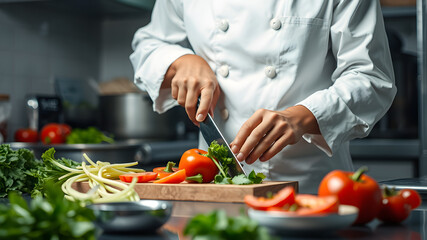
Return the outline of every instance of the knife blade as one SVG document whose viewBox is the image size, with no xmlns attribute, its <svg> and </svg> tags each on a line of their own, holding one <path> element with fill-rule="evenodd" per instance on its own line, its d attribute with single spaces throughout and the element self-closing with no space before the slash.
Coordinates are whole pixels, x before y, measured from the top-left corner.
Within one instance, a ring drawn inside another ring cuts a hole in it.
<svg viewBox="0 0 427 240">
<path fill-rule="evenodd" d="M 229 145 L 218 128 L 210 114 L 208 114 L 204 121 L 200 123 L 200 130 L 208 146 L 210 146 L 211 142 L 215 140 L 216 141 L 217 141 L 219 145 L 223 145 L 227 147 L 228 151 L 228 156 L 233 159 L 234 165 L 230 167 L 229 168 L 229 173 L 231 177 L 237 176 L 238 175 L 243 174 L 247 176 L 241 164 L 237 159 L 233 152 L 231 150 Z"/>
</svg>

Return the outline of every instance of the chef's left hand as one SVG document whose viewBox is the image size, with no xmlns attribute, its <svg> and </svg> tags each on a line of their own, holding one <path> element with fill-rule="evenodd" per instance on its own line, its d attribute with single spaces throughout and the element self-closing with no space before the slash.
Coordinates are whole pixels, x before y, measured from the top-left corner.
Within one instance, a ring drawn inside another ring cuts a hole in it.
<svg viewBox="0 0 427 240">
<path fill-rule="evenodd" d="M 274 111 L 263 109 L 257 110 L 242 126 L 231 144 L 231 148 L 239 161 L 245 160 L 247 164 L 251 164 L 257 160 L 266 161 L 270 159 L 288 145 L 294 144 L 301 140 L 302 136 L 307 133 L 314 134 L 321 134 L 315 117 L 306 107 L 299 105 L 288 108 L 283 111 Z"/>
</svg>

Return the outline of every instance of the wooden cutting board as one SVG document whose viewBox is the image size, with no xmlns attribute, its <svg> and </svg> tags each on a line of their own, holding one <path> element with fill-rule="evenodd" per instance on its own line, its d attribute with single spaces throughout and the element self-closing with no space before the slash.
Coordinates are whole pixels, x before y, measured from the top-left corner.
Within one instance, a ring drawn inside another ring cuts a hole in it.
<svg viewBox="0 0 427 240">
<path fill-rule="evenodd" d="M 293 186 L 297 191 L 298 187 L 298 182 L 294 181 L 279 182 L 277 181 L 266 181 L 260 184 L 244 185 L 231 185 L 208 183 L 204 184 L 192 183 L 168 184 L 144 183 L 137 183 L 135 187 L 136 192 L 138 193 L 141 199 L 171 200 L 194 201 L 225 202 L 243 202 L 245 195 L 266 196 L 267 192 L 275 193 L 287 186 Z M 74 183 L 74 188 L 81 192 L 86 192 L 89 190 L 89 186 L 87 182 Z"/>
</svg>

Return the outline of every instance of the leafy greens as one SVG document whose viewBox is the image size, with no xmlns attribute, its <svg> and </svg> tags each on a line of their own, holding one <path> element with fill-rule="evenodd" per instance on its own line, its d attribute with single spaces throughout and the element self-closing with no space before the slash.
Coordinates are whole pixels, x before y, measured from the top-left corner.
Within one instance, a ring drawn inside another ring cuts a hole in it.
<svg viewBox="0 0 427 240">
<path fill-rule="evenodd" d="M 225 210 L 215 210 L 206 214 L 199 214 L 193 217 L 187 224 L 183 232 L 185 236 L 192 236 L 192 240 L 204 240 L 208 239 L 223 240 L 234 239 L 257 240 L 272 240 L 273 238 L 269 234 L 267 229 L 261 226 L 257 222 L 242 214 L 240 216 L 232 217 L 227 216 Z"/>
<path fill-rule="evenodd" d="M 232 178 L 228 172 L 230 168 L 234 168 L 236 167 L 234 163 L 232 158 L 228 154 L 228 150 L 226 146 L 218 144 L 218 141 L 212 141 L 208 149 L 206 156 L 212 159 L 219 169 L 220 173 L 215 176 L 214 182 L 218 184 L 234 184 L 238 185 L 257 184 L 262 182 L 265 177 L 265 175 L 261 173 L 257 173 L 253 170 L 247 177 L 243 173 Z"/>
<path fill-rule="evenodd" d="M 27 174 L 27 169 L 37 169 L 41 165 L 40 161 L 35 159 L 33 152 L 27 149 L 22 149 L 14 150 L 7 144 L 2 144 L 0 147 L 0 197 L 6 197 L 9 191 L 16 191 L 20 193 L 30 193 L 33 188 L 34 188 L 36 179 L 34 176 Z"/>
<path fill-rule="evenodd" d="M 34 197 L 38 195 L 43 195 L 44 191 L 44 187 L 46 182 L 51 181 L 56 182 L 54 183 L 60 185 L 68 178 L 64 178 L 61 180 L 57 180 L 62 176 L 69 174 L 69 172 L 57 166 L 57 163 L 70 168 L 75 168 L 81 164 L 70 159 L 63 158 L 55 159 L 54 155 L 55 153 L 55 148 L 50 148 L 41 155 L 43 162 L 36 168 L 29 169 L 26 173 L 36 179 L 35 185 L 31 191 L 31 196 Z"/>
<path fill-rule="evenodd" d="M 0 204 L 0 239 L 45 240 L 95 240 L 95 227 L 92 221 L 96 218 L 92 210 L 81 206 L 79 202 L 73 202 L 64 198 L 61 189 L 49 182 L 45 185 L 46 193 L 46 199 L 41 196 L 37 196 L 29 203 L 20 195 L 16 192 L 10 192 L 8 197 L 9 199 L 9 204 Z"/>
</svg>

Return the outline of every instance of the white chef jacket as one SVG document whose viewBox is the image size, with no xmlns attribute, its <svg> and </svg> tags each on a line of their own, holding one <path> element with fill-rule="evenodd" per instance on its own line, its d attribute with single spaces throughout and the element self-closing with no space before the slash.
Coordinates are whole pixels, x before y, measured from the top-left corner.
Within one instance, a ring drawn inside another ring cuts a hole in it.
<svg viewBox="0 0 427 240">
<path fill-rule="evenodd" d="M 153 110 L 162 113 L 179 104 L 171 96 L 170 88 L 159 90 L 165 73 L 172 62 L 186 54 L 196 54 L 204 58 L 216 74 L 222 93 L 213 117 L 227 140 L 231 142 L 244 122 L 258 109 L 282 110 L 295 105 L 302 105 L 308 108 L 317 119 L 321 135 L 304 135 L 302 140 L 295 144 L 287 146 L 271 160 L 264 162 L 257 161 L 251 165 L 243 165 L 247 172 L 254 170 L 265 174 L 269 180 L 285 181 L 290 180 L 299 182 L 299 192 L 317 193 L 317 187 L 324 175 L 335 169 L 353 170 L 349 147 L 350 140 L 367 136 L 374 125 L 388 110 L 396 93 L 391 59 L 380 7 L 377 0 L 285 0 L 281 1 L 243 0 L 157 0 L 153 10 L 151 22 L 137 31 L 132 44 L 134 51 L 130 57 L 135 71 L 135 84 L 148 92 L 153 101 Z M 208 147 L 201 137 L 200 148 Z"/>
</svg>

